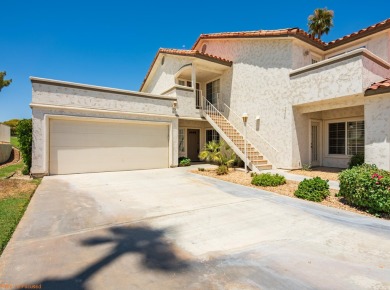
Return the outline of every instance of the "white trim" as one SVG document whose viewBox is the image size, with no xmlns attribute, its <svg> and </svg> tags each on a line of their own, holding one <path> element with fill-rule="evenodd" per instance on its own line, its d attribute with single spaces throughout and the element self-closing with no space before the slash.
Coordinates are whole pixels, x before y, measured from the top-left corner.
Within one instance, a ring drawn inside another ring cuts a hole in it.
<svg viewBox="0 0 390 290">
<path fill-rule="evenodd" d="M 174 119 L 178 117 L 169 115 L 154 114 L 142 113 L 111 110 L 100 109 L 86 108 L 76 107 L 60 106 L 48 104 L 42 104 L 30 103 L 30 108 L 55 109 L 63 110 L 80 111 L 92 112 L 103 113 L 121 114 L 125 115 L 144 116 L 155 117 L 168 118 L 172 118 Z"/>
<path fill-rule="evenodd" d="M 344 118 L 336 119 L 324 120 L 324 149 L 325 147 L 324 154 L 324 158 L 335 158 L 344 159 L 348 159 L 353 155 L 347 155 L 347 128 L 346 126 L 345 135 L 345 154 L 329 154 L 329 137 L 328 139 L 329 133 L 329 124 L 332 123 L 344 123 L 356 121 L 365 121 L 363 116 L 359 117 Z"/>
<path fill-rule="evenodd" d="M 289 73 L 291 78 L 291 75 L 295 75 L 305 71 L 309 69 L 314 69 L 318 67 L 322 67 L 325 65 L 333 63 L 338 60 L 342 61 L 345 57 L 349 56 L 352 57 L 359 56 L 363 53 L 364 53 L 375 59 L 386 67 L 390 67 L 390 63 L 389 63 L 371 52 L 365 48 L 362 48 L 344 53 L 340 55 L 335 56 L 331 58 L 327 58 L 317 63 L 308 65 L 305 66 L 294 70 L 291 70 Z"/>
<path fill-rule="evenodd" d="M 325 59 L 333 58 L 339 55 L 343 55 L 352 51 L 354 51 L 360 49 L 367 49 L 367 41 L 348 47 L 342 48 L 344 49 L 337 50 L 329 54 L 327 54 L 325 55 Z"/>
<path fill-rule="evenodd" d="M 168 126 L 168 130 L 169 134 L 168 139 L 168 166 L 173 168 L 173 126 L 172 122 L 161 121 L 133 120 L 118 119 L 108 118 L 73 116 L 65 115 L 57 115 L 45 114 L 44 119 L 45 126 L 43 135 L 45 139 L 44 150 L 45 153 L 43 162 L 45 174 L 50 175 L 50 120 L 69 120 L 82 121 L 97 122 L 101 122 L 122 123 L 126 123 L 147 124 L 161 126 Z"/>
<path fill-rule="evenodd" d="M 30 79 L 32 83 L 36 82 L 37 83 L 48 83 L 52 85 L 62 86 L 72 86 L 81 88 L 99 90 L 106 91 L 112 93 L 116 93 L 127 94 L 140 97 L 149 97 L 161 99 L 172 100 L 176 99 L 175 97 L 165 96 L 152 94 L 148 93 L 133 91 L 120 89 L 108 87 L 99 86 L 86 84 L 70 82 L 65 81 L 42 78 L 41 78 L 30 76 Z"/>
</svg>

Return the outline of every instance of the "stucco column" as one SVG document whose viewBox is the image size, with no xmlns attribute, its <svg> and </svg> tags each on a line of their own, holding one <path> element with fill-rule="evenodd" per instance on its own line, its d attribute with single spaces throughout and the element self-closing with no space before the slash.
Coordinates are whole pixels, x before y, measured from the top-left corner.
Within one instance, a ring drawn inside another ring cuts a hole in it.
<svg viewBox="0 0 390 290">
<path fill-rule="evenodd" d="M 194 96 L 196 96 L 196 67 L 194 63 L 192 63 L 192 67 L 191 76 L 192 87 L 194 90 Z"/>
</svg>

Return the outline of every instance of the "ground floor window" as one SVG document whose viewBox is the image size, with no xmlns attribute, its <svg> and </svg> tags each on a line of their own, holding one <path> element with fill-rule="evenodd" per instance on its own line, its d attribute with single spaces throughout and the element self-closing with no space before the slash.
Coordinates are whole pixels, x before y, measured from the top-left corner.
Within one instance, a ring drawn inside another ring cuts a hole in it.
<svg viewBox="0 0 390 290">
<path fill-rule="evenodd" d="M 364 153 L 364 121 L 350 121 L 346 122 L 329 123 L 328 132 L 328 154 L 349 155 L 354 155 L 360 153 Z"/>
<path fill-rule="evenodd" d="M 217 131 L 212 129 L 208 130 L 206 130 L 206 143 L 207 143 L 211 141 L 217 141 L 217 143 L 220 139 L 220 137 Z"/>
</svg>

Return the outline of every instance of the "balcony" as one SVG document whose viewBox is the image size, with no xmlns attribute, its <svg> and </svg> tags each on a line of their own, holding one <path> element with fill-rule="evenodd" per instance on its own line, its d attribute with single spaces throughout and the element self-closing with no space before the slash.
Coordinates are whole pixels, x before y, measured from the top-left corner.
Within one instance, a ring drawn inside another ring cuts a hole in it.
<svg viewBox="0 0 390 290">
<path fill-rule="evenodd" d="M 375 55 L 366 49 L 362 48 L 313 64 L 291 71 L 290 74 L 292 98 L 292 104 L 298 106 L 312 103 L 327 102 L 342 98 L 350 99 L 354 97 L 361 96 L 366 88 L 372 83 L 384 79 L 390 75 L 390 64 Z"/>
</svg>

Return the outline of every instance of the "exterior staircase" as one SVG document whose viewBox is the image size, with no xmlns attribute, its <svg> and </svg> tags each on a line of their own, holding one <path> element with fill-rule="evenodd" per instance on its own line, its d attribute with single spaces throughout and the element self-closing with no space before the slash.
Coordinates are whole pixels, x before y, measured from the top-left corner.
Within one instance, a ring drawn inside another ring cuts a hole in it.
<svg viewBox="0 0 390 290">
<path fill-rule="evenodd" d="M 220 135 L 225 141 L 244 162 L 245 160 L 245 140 L 243 134 L 238 131 L 213 104 L 210 103 L 207 99 L 203 98 L 203 107 L 202 111 L 205 118 L 213 127 Z M 247 153 L 247 160 L 248 166 L 252 171 L 259 172 L 262 170 L 272 169 L 272 166 L 256 148 L 251 143 L 247 141 L 246 143 Z"/>
</svg>

